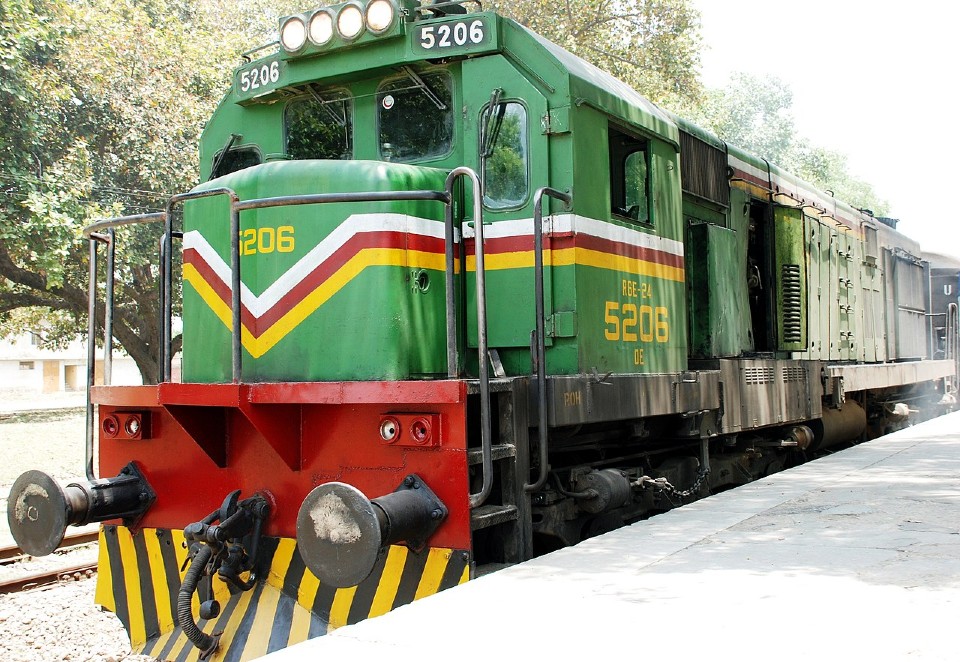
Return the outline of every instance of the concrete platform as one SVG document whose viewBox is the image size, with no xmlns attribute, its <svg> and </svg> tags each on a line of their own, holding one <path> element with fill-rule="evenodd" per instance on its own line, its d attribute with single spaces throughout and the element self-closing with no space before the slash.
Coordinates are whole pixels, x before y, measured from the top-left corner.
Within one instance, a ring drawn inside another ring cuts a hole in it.
<svg viewBox="0 0 960 662">
<path fill-rule="evenodd" d="M 544 660 L 600 659 L 711 660 L 960 660 L 960 413 L 955 413 L 828 457 L 468 583 L 387 614 L 266 656 L 270 662 L 316 659 L 490 659 L 535 656 Z"/>
</svg>

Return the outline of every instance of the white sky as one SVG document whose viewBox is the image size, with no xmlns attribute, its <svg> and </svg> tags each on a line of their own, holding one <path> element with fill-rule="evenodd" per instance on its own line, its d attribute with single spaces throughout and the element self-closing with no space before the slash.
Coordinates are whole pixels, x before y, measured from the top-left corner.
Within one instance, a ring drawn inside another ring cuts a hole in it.
<svg viewBox="0 0 960 662">
<path fill-rule="evenodd" d="M 723 87 L 733 71 L 776 75 L 789 84 L 794 94 L 793 111 L 797 132 L 817 145 L 847 154 L 850 172 L 872 184 L 880 197 L 890 201 L 890 215 L 901 220 L 898 229 L 920 241 L 924 249 L 960 256 L 960 110 L 958 89 L 960 82 L 960 1 L 844 0 L 692 0 L 701 13 L 704 44 L 702 74 L 709 87 Z"/>
</svg>

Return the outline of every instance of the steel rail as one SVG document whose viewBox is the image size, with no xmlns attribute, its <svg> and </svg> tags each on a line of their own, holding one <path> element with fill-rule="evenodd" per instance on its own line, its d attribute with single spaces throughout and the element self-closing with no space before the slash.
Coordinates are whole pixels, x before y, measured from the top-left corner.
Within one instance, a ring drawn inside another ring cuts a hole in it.
<svg viewBox="0 0 960 662">
<path fill-rule="evenodd" d="M 85 575 L 96 572 L 97 562 L 88 562 L 35 573 L 3 581 L 0 581 L 0 594 L 12 593 L 40 587 L 59 582 L 64 578 L 72 576 L 78 573 Z"/>
<path fill-rule="evenodd" d="M 81 532 L 65 536 L 58 547 L 61 550 L 97 542 L 99 537 L 99 527 L 97 530 Z M 16 545 L 0 547 L 0 565 L 5 565 L 13 563 L 25 558 L 35 558 L 24 552 Z"/>
</svg>

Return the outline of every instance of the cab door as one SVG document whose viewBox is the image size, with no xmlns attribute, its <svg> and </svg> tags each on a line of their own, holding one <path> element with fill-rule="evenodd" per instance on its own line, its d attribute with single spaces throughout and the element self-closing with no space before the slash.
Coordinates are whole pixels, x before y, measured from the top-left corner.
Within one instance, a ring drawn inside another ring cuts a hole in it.
<svg viewBox="0 0 960 662">
<path fill-rule="evenodd" d="M 485 181 L 484 217 L 486 290 L 487 296 L 488 340 L 490 348 L 530 348 L 531 331 L 535 328 L 533 211 L 535 190 L 551 184 L 547 128 L 548 106 L 546 97 L 504 57 L 497 55 L 464 61 L 462 66 L 464 105 L 464 154 L 468 165 L 476 170 Z M 481 174 L 480 139 L 485 109 L 490 105 L 492 90 L 501 89 L 500 100 L 506 107 L 492 156 L 487 161 L 486 172 Z M 464 232 L 467 238 L 466 319 L 468 346 L 477 347 L 475 280 L 471 224 Z M 551 344 L 550 330 L 554 309 L 549 240 L 545 238 L 545 309 L 548 324 L 547 345 Z M 472 215 L 472 201 L 465 206 L 466 216 Z M 545 223 L 544 235 L 550 231 L 549 223 Z M 543 214 L 550 208 L 545 201 Z"/>
</svg>

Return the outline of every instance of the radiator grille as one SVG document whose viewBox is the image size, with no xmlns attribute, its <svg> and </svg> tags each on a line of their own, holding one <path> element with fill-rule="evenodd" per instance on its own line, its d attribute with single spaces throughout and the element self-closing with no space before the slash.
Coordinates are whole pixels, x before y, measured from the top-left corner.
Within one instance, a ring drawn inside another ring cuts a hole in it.
<svg viewBox="0 0 960 662">
<path fill-rule="evenodd" d="M 801 270 L 799 265 L 791 264 L 783 264 L 781 270 L 782 307 L 783 331 L 783 341 L 787 343 L 799 343 L 803 341 L 802 324 L 802 293 Z"/>
</svg>

